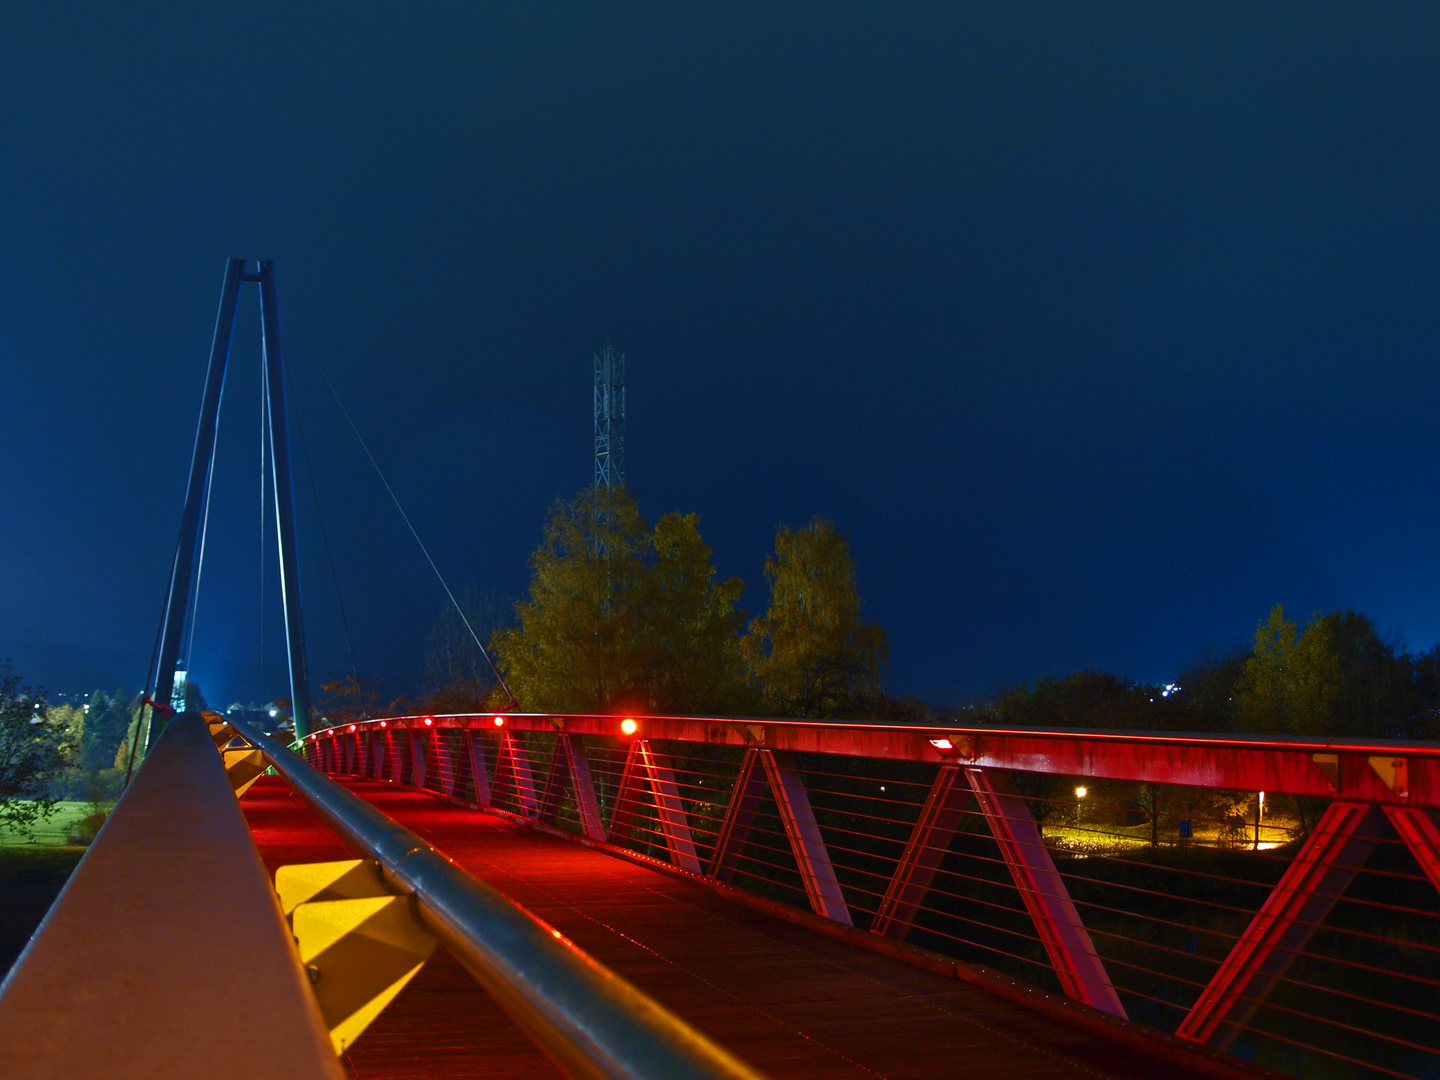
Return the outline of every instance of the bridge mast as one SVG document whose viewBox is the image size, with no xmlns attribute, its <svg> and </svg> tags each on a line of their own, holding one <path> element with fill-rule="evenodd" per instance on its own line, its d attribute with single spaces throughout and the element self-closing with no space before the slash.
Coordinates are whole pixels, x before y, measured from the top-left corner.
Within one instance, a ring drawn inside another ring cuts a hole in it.
<svg viewBox="0 0 1440 1080">
<path fill-rule="evenodd" d="M 301 604 L 289 451 L 283 353 L 279 321 L 278 294 L 273 260 L 260 263 L 259 281 L 261 296 L 262 323 L 273 484 L 277 517 L 282 584 L 291 688 L 291 706 L 295 740 L 303 738 L 309 731 L 310 698 Z"/>
<path fill-rule="evenodd" d="M 169 704 L 174 690 L 174 676 L 198 555 L 199 526 L 215 448 L 219 414 L 229 353 L 233 337 L 236 304 L 244 268 L 243 260 L 232 258 L 227 260 L 196 436 L 179 537 L 174 558 L 162 628 L 157 668 L 146 676 L 153 679 L 154 700 L 161 704 Z M 158 734 L 153 709 L 151 723 L 143 732 L 146 749 Z"/>
<path fill-rule="evenodd" d="M 260 262 L 258 273 L 247 272 L 244 259 L 227 259 L 180 530 L 162 624 L 157 668 L 149 673 L 155 701 L 165 704 L 180 685 L 175 675 L 199 554 L 200 525 L 217 440 L 219 415 L 240 287 L 245 282 L 258 283 L 261 291 L 262 334 L 273 487 L 275 496 L 295 738 L 305 737 L 309 727 L 310 701 L 301 605 L 290 468 L 284 371 L 274 262 Z M 153 717 L 143 736 L 147 750 L 160 731 Z"/>
</svg>

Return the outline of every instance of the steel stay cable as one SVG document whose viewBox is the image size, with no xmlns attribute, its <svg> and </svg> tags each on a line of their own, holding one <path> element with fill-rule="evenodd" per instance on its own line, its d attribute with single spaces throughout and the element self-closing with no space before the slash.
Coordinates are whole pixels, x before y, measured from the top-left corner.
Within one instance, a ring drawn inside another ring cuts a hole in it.
<svg viewBox="0 0 1440 1080">
<path fill-rule="evenodd" d="M 308 453 L 308 445 L 303 421 L 296 397 L 291 393 L 291 411 L 294 415 L 302 449 L 302 453 L 325 553 L 335 595 L 352 668 L 352 675 L 355 679 L 357 696 L 364 715 L 358 667 L 334 563 L 312 465 Z"/>
<path fill-rule="evenodd" d="M 461 620 L 509 700 L 506 709 L 511 710 L 518 706 L 518 701 L 479 638 L 469 620 L 410 519 L 340 396 L 317 353 L 311 351 L 308 355 L 319 371 L 357 440 L 360 444 L 385 489 Z"/>
</svg>

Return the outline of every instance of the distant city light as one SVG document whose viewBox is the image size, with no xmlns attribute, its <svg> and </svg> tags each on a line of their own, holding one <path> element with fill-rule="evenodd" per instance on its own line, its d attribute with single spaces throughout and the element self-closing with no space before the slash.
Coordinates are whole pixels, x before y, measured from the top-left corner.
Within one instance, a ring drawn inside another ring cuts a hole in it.
<svg viewBox="0 0 1440 1080">
<path fill-rule="evenodd" d="M 275 718 L 278 714 L 278 709 L 272 708 L 268 710 L 270 718 Z"/>
<path fill-rule="evenodd" d="M 1162 689 L 1162 697 L 1167 697 L 1174 693 L 1179 692 L 1182 688 L 1177 684 L 1170 683 L 1172 684 L 1166 684 Z"/>
</svg>

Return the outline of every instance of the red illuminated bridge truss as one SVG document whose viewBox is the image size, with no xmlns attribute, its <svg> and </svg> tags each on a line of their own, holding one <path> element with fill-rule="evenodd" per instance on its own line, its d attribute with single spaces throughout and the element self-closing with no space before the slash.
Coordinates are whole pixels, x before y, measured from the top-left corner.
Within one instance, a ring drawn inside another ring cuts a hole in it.
<svg viewBox="0 0 1440 1080">
<path fill-rule="evenodd" d="M 886 948 L 903 941 L 1019 975 L 1111 1017 L 1136 1018 L 1193 1043 L 1265 1056 L 1266 1044 L 1349 1064 L 1365 1075 L 1431 1075 L 1440 1064 L 1439 834 L 1430 812 L 1440 806 L 1440 744 L 1041 729 L 908 727 L 798 721 L 555 715 L 387 717 L 321 730 L 304 743 L 308 759 L 324 772 L 387 780 L 573 836 L 580 842 L 665 866 L 673 873 L 805 904 L 831 932 Z M 1289 824 L 1267 824 L 1236 812 L 1258 801 L 1292 807 Z M 1193 789 L 1219 793 L 1231 812 L 1208 820 Z M 1194 861 L 1205 846 L 1223 849 L 1210 863 Z"/>
</svg>

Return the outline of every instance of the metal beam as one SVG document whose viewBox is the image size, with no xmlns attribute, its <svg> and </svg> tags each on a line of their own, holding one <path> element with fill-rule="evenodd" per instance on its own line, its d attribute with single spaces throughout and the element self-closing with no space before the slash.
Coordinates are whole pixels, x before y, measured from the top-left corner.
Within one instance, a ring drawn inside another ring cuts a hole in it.
<svg viewBox="0 0 1440 1080">
<path fill-rule="evenodd" d="M 1377 843 L 1380 813 L 1377 807 L 1337 801 L 1329 807 L 1280 880 L 1178 1028 L 1177 1035 L 1224 1051 L 1231 1045 L 1323 921 Z"/>
<path fill-rule="evenodd" d="M 72 1077 L 114 1078 L 204 1077 L 208 1080 L 270 1080 L 275 1076 L 340 1079 L 343 1075 L 269 882 L 206 724 L 197 713 L 172 719 L 16 965 L 0 992 L 0 1044 L 8 1080 Z"/>
<path fill-rule="evenodd" d="M 936 873 L 972 795 L 957 766 L 945 765 L 940 768 L 870 927 L 871 932 L 902 941 L 913 925 L 915 916 L 922 907 Z"/>
<path fill-rule="evenodd" d="M 800 776 L 789 754 L 751 747 L 744 758 L 711 862 L 710 875 L 728 883 L 733 878 L 742 849 L 752 828 L 764 786 L 768 784 L 812 909 L 818 914 L 846 926 L 854 925 Z"/>
<path fill-rule="evenodd" d="M 584 835 L 593 840 L 604 842 L 606 837 L 587 756 L 579 739 L 562 732 L 557 734 L 543 793 L 539 805 L 538 820 L 549 825 L 555 821 L 565 794 L 569 792 Z"/>
<path fill-rule="evenodd" d="M 1412 807 L 1385 806 L 1384 810 L 1390 821 L 1436 889 L 1440 891 L 1440 831 L 1425 810 Z"/>
<path fill-rule="evenodd" d="M 702 869 L 674 774 L 665 758 L 655 752 L 647 739 L 636 739 L 631 745 L 623 771 L 608 834 L 612 841 L 624 843 L 638 813 L 640 788 L 642 784 L 650 791 L 656 810 L 657 820 L 671 863 L 693 873 L 701 873 Z"/>
<path fill-rule="evenodd" d="M 726 883 L 731 882 L 738 868 L 738 861 L 752 827 L 764 790 L 765 778 L 764 767 L 760 764 L 757 749 L 751 747 L 745 753 L 717 839 L 707 875 Z"/>
<path fill-rule="evenodd" d="M 533 820 L 538 812 L 538 801 L 532 768 L 526 750 L 509 730 L 501 732 L 500 747 L 496 765 L 495 788 L 508 783 L 512 786 L 523 816 Z"/>
<path fill-rule="evenodd" d="M 965 776 L 996 841 L 1063 989 L 1068 997 L 1123 1019 L 1126 1015 L 1103 964 L 1026 805 L 1007 773 L 966 767 Z"/>
<path fill-rule="evenodd" d="M 470 778 L 475 801 L 479 806 L 492 806 L 492 791 L 483 742 L 479 731 L 467 731 L 464 736 L 466 741 L 467 758 L 470 768 Z"/>
</svg>

